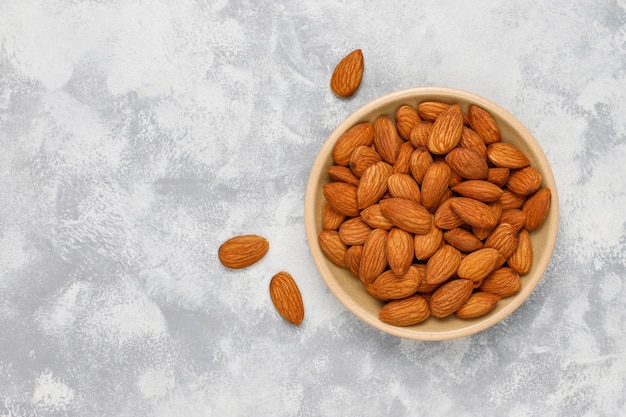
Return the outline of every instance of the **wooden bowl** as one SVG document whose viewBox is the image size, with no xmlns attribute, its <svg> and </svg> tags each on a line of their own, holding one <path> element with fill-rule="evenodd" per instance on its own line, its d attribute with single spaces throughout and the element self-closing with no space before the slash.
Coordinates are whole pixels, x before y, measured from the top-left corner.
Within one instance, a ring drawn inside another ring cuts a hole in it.
<svg viewBox="0 0 626 417">
<path fill-rule="evenodd" d="M 310 251 L 321 276 L 332 293 L 348 310 L 367 323 L 380 330 L 399 337 L 420 340 L 445 340 L 468 336 L 493 326 L 516 310 L 527 298 L 537 285 L 545 272 L 552 254 L 556 239 L 558 223 L 558 198 L 553 174 L 543 151 L 531 133 L 513 116 L 497 104 L 475 94 L 456 89 L 437 87 L 425 87 L 402 90 L 385 95 L 366 104 L 347 117 L 328 137 L 315 160 L 309 176 L 305 198 L 305 228 Z M 416 107 L 422 101 L 439 101 L 459 105 L 465 113 L 472 103 L 489 111 L 500 127 L 503 142 L 512 143 L 525 153 L 531 162 L 531 166 L 540 172 L 543 178 L 542 187 L 550 187 L 552 199 L 548 216 L 541 226 L 530 233 L 533 249 L 533 262 L 530 271 L 522 277 L 521 289 L 514 295 L 501 299 L 494 310 L 484 316 L 473 319 L 460 319 L 453 315 L 442 319 L 431 317 L 419 324 L 406 327 L 399 327 L 386 324 L 379 319 L 379 313 L 383 303 L 366 292 L 360 280 L 352 275 L 348 269 L 337 266 L 324 255 L 318 243 L 318 235 L 322 229 L 322 208 L 325 202 L 322 186 L 330 181 L 326 171 L 329 166 L 333 165 L 332 150 L 339 137 L 351 127 L 360 122 L 372 122 L 382 114 L 394 119 L 396 110 L 406 104 Z"/>
</svg>

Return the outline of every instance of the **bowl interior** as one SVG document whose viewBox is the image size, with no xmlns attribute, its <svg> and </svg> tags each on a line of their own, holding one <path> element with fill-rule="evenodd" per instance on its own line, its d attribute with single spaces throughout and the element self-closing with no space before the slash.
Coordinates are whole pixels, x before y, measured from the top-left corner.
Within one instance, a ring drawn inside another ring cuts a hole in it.
<svg viewBox="0 0 626 417">
<path fill-rule="evenodd" d="M 305 225 L 307 238 L 312 256 L 321 276 L 330 290 L 343 305 L 354 314 L 369 324 L 387 333 L 401 337 L 420 340 L 444 340 L 466 336 L 488 328 L 512 313 L 529 296 L 544 274 L 555 245 L 558 223 L 558 199 L 553 174 L 543 151 L 531 133 L 514 117 L 501 107 L 484 98 L 465 91 L 439 87 L 425 87 L 404 90 L 389 94 L 369 102 L 347 117 L 331 134 L 323 145 L 312 167 L 307 186 L 305 200 Z M 398 108 L 405 104 L 415 107 L 422 101 L 437 101 L 459 104 L 465 113 L 472 103 L 489 111 L 498 124 L 504 141 L 515 145 L 527 155 L 531 162 L 531 166 L 539 171 L 543 178 L 542 187 L 551 188 L 552 198 L 549 214 L 542 226 L 530 233 L 533 249 L 533 263 L 530 271 L 522 277 L 522 286 L 517 294 L 500 300 L 494 310 L 485 316 L 474 319 L 460 319 L 453 316 L 442 319 L 432 317 L 417 325 L 405 327 L 387 325 L 379 320 L 378 315 L 383 303 L 375 299 L 365 291 L 359 279 L 354 277 L 348 269 L 337 266 L 325 257 L 320 248 L 317 237 L 322 228 L 322 208 L 325 202 L 322 190 L 323 185 L 330 181 L 325 170 L 333 164 L 332 153 L 335 142 L 347 129 L 360 122 L 372 122 L 383 114 L 393 119 Z"/>
</svg>

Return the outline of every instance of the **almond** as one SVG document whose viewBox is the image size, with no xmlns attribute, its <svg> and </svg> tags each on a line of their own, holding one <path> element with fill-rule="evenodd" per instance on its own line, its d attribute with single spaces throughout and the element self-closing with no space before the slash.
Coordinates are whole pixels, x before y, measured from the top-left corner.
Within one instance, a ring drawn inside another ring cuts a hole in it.
<svg viewBox="0 0 626 417">
<path fill-rule="evenodd" d="M 479 250 L 483 247 L 483 242 L 475 235 L 471 232 L 465 229 L 457 227 L 447 231 L 443 233 L 443 238 L 445 242 L 456 248 L 462 252 L 466 252 L 467 253 Z"/>
<path fill-rule="evenodd" d="M 410 158 L 409 163 L 410 170 L 411 174 L 418 184 L 422 184 L 425 174 L 427 170 L 434 162 L 433 158 L 431 154 L 427 149 L 423 148 L 416 148 L 413 152 Z"/>
<path fill-rule="evenodd" d="M 403 274 L 397 274 L 390 270 L 385 271 L 373 282 L 373 292 L 381 299 L 385 299 L 389 300 L 394 299 L 400 299 L 405 298 L 415 293 L 421 282 L 421 277 L 417 268 L 412 266 Z"/>
<path fill-rule="evenodd" d="M 378 202 L 387 191 L 387 181 L 389 177 L 393 172 L 392 166 L 385 162 L 381 161 L 373 164 L 364 172 L 359 181 L 357 188 L 357 203 L 360 210 Z"/>
<path fill-rule="evenodd" d="M 450 106 L 439 115 L 435 121 L 429 135 L 427 146 L 431 153 L 439 155 L 445 155 L 457 146 L 460 140 L 463 129 L 463 115 L 460 109 L 460 106 L 455 104 Z"/>
<path fill-rule="evenodd" d="M 394 225 L 383 214 L 379 203 L 372 205 L 361 211 L 361 217 L 363 221 L 373 228 L 387 230 L 391 229 Z"/>
<path fill-rule="evenodd" d="M 359 146 L 372 146 L 374 134 L 372 124 L 365 122 L 353 126 L 340 136 L 333 148 L 333 159 L 336 164 L 342 166 L 348 166 L 349 164 L 351 155 L 354 149 Z"/>
<path fill-rule="evenodd" d="M 386 252 L 386 244 L 388 232 L 381 229 L 373 229 L 365 243 L 359 267 L 359 278 L 364 282 L 372 282 L 388 267 Z"/>
<path fill-rule="evenodd" d="M 516 271 L 521 275 L 528 273 L 532 265 L 532 259 L 533 255 L 532 246 L 529 233 L 527 229 L 522 229 L 519 234 L 518 244 L 516 249 L 507 261 L 509 267 Z"/>
<path fill-rule="evenodd" d="M 471 198 L 464 197 L 460 197 L 451 202 L 451 208 L 463 221 L 472 226 L 479 228 L 488 229 L 493 227 L 497 224 L 498 220 L 496 213 L 487 204 Z"/>
<path fill-rule="evenodd" d="M 421 121 L 416 109 L 408 105 L 403 105 L 396 111 L 395 118 L 397 130 L 400 136 L 405 140 L 409 140 L 411 131 L 415 125 Z"/>
<path fill-rule="evenodd" d="M 414 150 L 413 145 L 409 142 L 403 142 L 400 146 L 396 160 L 393 166 L 394 172 L 407 174 L 410 173 L 410 159 L 412 154 Z"/>
<path fill-rule="evenodd" d="M 518 292 L 521 286 L 520 274 L 508 267 L 503 267 L 498 269 L 497 269 L 484 279 L 480 287 L 479 287 L 481 291 L 489 292 L 497 295 L 501 297 L 507 297 Z"/>
<path fill-rule="evenodd" d="M 453 197 L 444 201 L 437 209 L 434 216 L 434 222 L 436 226 L 444 230 L 448 230 L 456 228 L 465 224 L 465 222 L 462 218 L 458 216 L 451 206 L 454 201 L 460 197 Z"/>
<path fill-rule="evenodd" d="M 503 210 L 516 209 L 521 209 L 526 200 L 527 196 L 518 195 L 509 189 L 505 188 L 501 197 L 500 200 L 501 201 Z"/>
<path fill-rule="evenodd" d="M 419 203 L 421 198 L 419 186 L 410 174 L 395 173 L 388 177 L 387 187 L 392 197 L 409 199 Z"/>
<path fill-rule="evenodd" d="M 529 166 L 512 172 L 506 185 L 510 190 L 519 195 L 527 196 L 533 194 L 540 188 L 542 180 L 542 175 L 535 169 Z"/>
<path fill-rule="evenodd" d="M 474 131 L 470 128 L 464 126 L 459 145 L 460 147 L 471 149 L 475 151 L 486 161 L 487 159 L 487 146 L 481 137 Z"/>
<path fill-rule="evenodd" d="M 451 169 L 451 174 L 450 179 L 448 184 L 449 188 L 455 187 L 459 184 L 464 181 L 464 178 L 459 175 L 456 171 L 452 170 Z"/>
<path fill-rule="evenodd" d="M 463 182 L 452 188 L 453 191 L 465 197 L 469 197 L 486 203 L 492 202 L 497 200 L 502 196 L 503 190 L 493 183 L 483 180 L 468 180 Z"/>
<path fill-rule="evenodd" d="M 499 251 L 505 259 L 510 257 L 517 247 L 519 238 L 517 230 L 510 223 L 501 223 L 492 231 L 486 239 L 484 245 L 485 248 L 493 248 Z"/>
<path fill-rule="evenodd" d="M 400 300 L 394 300 L 390 301 L 383 306 L 379 314 L 379 317 L 381 321 L 387 324 L 395 326 L 408 326 L 420 323 L 427 319 L 430 315 L 428 302 L 420 295 L 416 294 Z"/>
<path fill-rule="evenodd" d="M 551 199 L 551 190 L 548 188 L 542 188 L 529 197 L 522 207 L 526 217 L 525 227 L 530 231 L 534 230 L 542 224 L 547 216 L 550 207 Z"/>
<path fill-rule="evenodd" d="M 376 299 L 382 301 L 390 301 L 386 299 L 381 297 L 374 292 L 374 281 L 371 282 L 362 282 L 363 287 L 366 291 L 366 292 Z"/>
<path fill-rule="evenodd" d="M 358 245 L 363 245 L 367 239 L 372 229 L 369 225 L 368 225 L 359 217 L 355 217 L 349 219 L 342 223 L 338 230 L 341 241 L 347 246 Z"/>
<path fill-rule="evenodd" d="M 409 141 L 415 148 L 422 147 L 426 148 L 428 144 L 428 138 L 432 129 L 433 125 L 432 123 L 423 121 L 415 124 L 409 135 Z"/>
<path fill-rule="evenodd" d="M 327 173 L 332 181 L 345 182 L 352 185 L 358 185 L 359 180 L 354 174 L 350 168 L 338 165 L 334 165 L 327 168 Z"/>
<path fill-rule="evenodd" d="M 418 114 L 422 120 L 434 122 L 443 111 L 450 107 L 450 105 L 446 103 L 441 102 L 429 101 L 418 103 L 417 110 Z"/>
<path fill-rule="evenodd" d="M 369 167 L 375 163 L 380 162 L 382 159 L 378 153 L 370 146 L 362 145 L 355 148 L 352 153 L 350 158 L 349 165 L 350 169 L 353 173 L 355 177 L 360 178 L 363 174 Z"/>
<path fill-rule="evenodd" d="M 465 179 L 481 180 L 487 178 L 489 169 L 486 161 L 479 153 L 472 149 L 461 147 L 457 147 L 449 152 L 446 156 L 445 160 L 452 170 Z"/>
<path fill-rule="evenodd" d="M 432 216 L 424 207 L 412 200 L 400 198 L 390 198 L 381 200 L 379 204 L 383 215 L 394 225 L 408 232 L 418 234 L 423 234 L 428 233 L 431 229 L 433 220 Z"/>
<path fill-rule="evenodd" d="M 523 228 L 525 224 L 526 219 L 525 214 L 522 210 L 518 209 L 508 209 L 503 211 L 500 219 L 500 223 L 507 223 L 512 225 L 515 230 L 519 232 Z"/>
<path fill-rule="evenodd" d="M 348 97 L 354 94 L 360 86 L 364 69 L 364 61 L 362 52 L 360 49 L 356 49 L 343 58 L 336 66 L 331 77 L 330 84 L 331 90 L 340 97 Z"/>
<path fill-rule="evenodd" d="M 501 142 L 495 142 L 487 147 L 487 153 L 489 161 L 498 167 L 503 167 L 513 169 L 523 168 L 530 165 L 530 160 L 515 146 L 509 143 Z"/>
<path fill-rule="evenodd" d="M 468 113 L 470 126 L 488 145 L 496 142 L 500 142 L 501 138 L 501 134 L 498 125 L 489 112 L 475 105 L 470 105 Z"/>
<path fill-rule="evenodd" d="M 403 275 L 409 268 L 413 262 L 414 254 L 414 248 L 413 235 L 407 231 L 393 227 L 388 233 L 386 244 L 386 253 L 388 265 L 396 275 Z"/>
<path fill-rule="evenodd" d="M 319 247 L 329 260 L 338 265 L 344 267 L 346 266 L 345 261 L 345 255 L 348 247 L 342 242 L 338 231 L 321 231 L 318 236 Z"/>
<path fill-rule="evenodd" d="M 494 269 L 500 255 L 499 250 L 492 248 L 482 248 L 466 255 L 460 262 L 457 273 L 459 278 L 468 279 L 474 282 L 482 280 L 490 274 Z"/>
<path fill-rule="evenodd" d="M 500 187 L 504 187 L 508 181 L 510 177 L 510 169 L 501 167 L 493 167 L 488 169 L 487 180 L 488 181 Z"/>
<path fill-rule="evenodd" d="M 464 279 L 455 279 L 443 284 L 432 293 L 429 302 L 429 306 L 431 311 L 431 315 L 438 318 L 444 318 L 454 313 L 468 300 L 472 293 L 473 287 L 472 281 Z"/>
<path fill-rule="evenodd" d="M 498 295 L 482 291 L 474 292 L 468 299 L 455 313 L 456 316 L 463 319 L 468 319 L 480 317 L 492 311 L 496 307 L 497 303 L 500 299 Z"/>
<path fill-rule="evenodd" d="M 398 154 L 401 141 L 396 128 L 392 120 L 386 116 L 380 116 L 373 122 L 374 138 L 373 140 L 375 149 L 381 156 L 382 160 L 392 165 L 394 164 Z"/>
<path fill-rule="evenodd" d="M 441 229 L 433 224 L 430 232 L 421 235 L 415 234 L 413 238 L 415 258 L 422 261 L 429 259 L 439 248 L 441 246 L 443 233 Z"/>
<path fill-rule="evenodd" d="M 322 209 L 322 226 L 323 230 L 338 230 L 341 225 L 346 218 L 346 216 L 340 213 L 333 209 L 331 205 L 327 202 L 325 202 Z"/>
<path fill-rule="evenodd" d="M 461 253 L 455 248 L 450 245 L 444 244 L 428 259 L 426 269 L 426 282 L 430 284 L 435 284 L 444 282 L 457 272 L 457 270 L 461 261 Z"/>
<path fill-rule="evenodd" d="M 438 161 L 429 166 L 425 173 L 421 186 L 421 200 L 422 204 L 429 212 L 434 213 L 438 206 L 448 187 L 451 175 L 451 168 L 443 161 Z"/>
<path fill-rule="evenodd" d="M 294 325 L 300 325 L 304 318 L 304 308 L 301 295 L 297 285 L 292 276 L 288 273 L 283 271 L 274 275 L 270 282 L 269 290 L 271 299 L 276 309 L 283 318 Z"/>
<path fill-rule="evenodd" d="M 351 184 L 340 182 L 332 182 L 324 185 L 323 188 L 323 193 L 327 201 L 334 210 L 349 217 L 354 217 L 358 216 L 360 212 L 357 200 L 357 187 Z"/>
<path fill-rule="evenodd" d="M 269 249 L 269 243 L 267 239 L 257 235 L 250 234 L 248 235 L 241 235 L 232 237 L 224 242 L 218 249 L 218 257 L 221 263 L 226 267 L 232 269 L 240 269 L 248 267 L 254 264 L 264 257 Z"/>
<path fill-rule="evenodd" d="M 346 266 L 351 272 L 355 277 L 359 278 L 359 267 L 363 251 L 363 245 L 355 245 L 347 248 L 345 255 L 344 261 Z"/>
</svg>

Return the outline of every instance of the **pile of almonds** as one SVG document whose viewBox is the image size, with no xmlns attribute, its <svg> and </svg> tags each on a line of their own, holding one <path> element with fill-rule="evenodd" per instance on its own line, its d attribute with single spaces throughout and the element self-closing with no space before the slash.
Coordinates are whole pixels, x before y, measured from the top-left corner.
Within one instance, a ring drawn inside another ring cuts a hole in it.
<svg viewBox="0 0 626 417">
<path fill-rule="evenodd" d="M 441 318 L 455 314 L 460 318 L 475 318 L 491 312 L 501 298 L 513 295 L 520 289 L 522 276 L 528 272 L 532 263 L 532 248 L 529 233 L 541 225 L 547 216 L 551 199 L 551 189 L 542 187 L 542 175 L 532 167 L 526 155 L 514 145 L 502 141 L 500 130 L 492 115 L 482 108 L 472 104 L 465 114 L 458 104 L 428 101 L 414 106 L 402 105 L 392 118 L 385 116 L 353 126 L 338 139 L 333 150 L 334 164 L 327 169 L 330 181 L 322 187 L 326 199 L 322 215 L 323 230 L 319 234 L 319 244 L 324 254 L 337 265 L 348 268 L 362 283 L 367 292 L 384 303 L 379 314 L 380 320 L 391 325 L 406 326 L 422 322 L 430 316 Z"/>
</svg>

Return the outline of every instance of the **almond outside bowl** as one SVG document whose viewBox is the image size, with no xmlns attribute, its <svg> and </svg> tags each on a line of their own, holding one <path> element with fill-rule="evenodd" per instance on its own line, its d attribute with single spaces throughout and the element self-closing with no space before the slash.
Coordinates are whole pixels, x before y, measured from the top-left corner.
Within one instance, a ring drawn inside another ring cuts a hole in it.
<svg viewBox="0 0 626 417">
<path fill-rule="evenodd" d="M 496 324 L 511 314 L 526 300 L 542 278 L 550 260 L 556 240 L 558 224 L 558 198 L 554 178 L 546 156 L 534 137 L 517 119 L 497 104 L 470 92 L 445 87 L 419 87 L 394 92 L 373 100 L 349 115 L 327 138 L 315 160 L 310 173 L 305 196 L 305 230 L 311 254 L 321 276 L 332 293 L 349 311 L 370 325 L 384 332 L 403 338 L 430 341 L 455 339 L 480 332 Z M 459 105 L 465 113 L 471 104 L 475 104 L 490 112 L 499 125 L 503 141 L 514 144 L 528 156 L 532 166 L 542 174 L 543 180 L 542 187 L 551 188 L 552 199 L 548 216 L 542 225 L 531 233 L 533 252 L 533 262 L 530 271 L 522 277 L 522 288 L 514 295 L 500 300 L 495 309 L 486 315 L 475 319 L 462 319 L 452 316 L 442 319 L 431 317 L 419 324 L 406 327 L 391 326 L 379 320 L 379 312 L 383 304 L 367 293 L 359 279 L 353 276 L 349 270 L 335 265 L 323 254 L 318 243 L 318 235 L 322 228 L 322 208 L 325 202 L 322 187 L 330 180 L 325 170 L 333 164 L 332 151 L 335 143 L 342 134 L 355 124 L 366 121 L 372 122 L 382 114 L 394 119 L 396 110 L 406 104 L 415 107 L 422 101 L 439 101 Z"/>
</svg>

